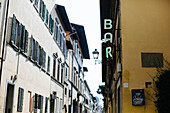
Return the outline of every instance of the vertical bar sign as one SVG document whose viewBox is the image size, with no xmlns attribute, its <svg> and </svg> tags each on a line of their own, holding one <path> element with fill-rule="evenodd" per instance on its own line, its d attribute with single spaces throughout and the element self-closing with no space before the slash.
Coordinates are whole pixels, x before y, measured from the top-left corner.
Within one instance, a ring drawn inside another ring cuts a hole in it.
<svg viewBox="0 0 170 113">
<path fill-rule="evenodd" d="M 104 30 L 108 30 L 112 29 L 113 25 L 112 27 L 112 20 L 110 19 L 104 19 Z M 104 35 L 104 38 L 103 42 L 105 43 L 109 41 L 111 44 L 112 42 L 112 33 L 108 32 L 107 31 Z M 112 51 L 111 53 L 112 49 L 111 47 L 106 47 L 106 58 L 112 57 Z"/>
</svg>

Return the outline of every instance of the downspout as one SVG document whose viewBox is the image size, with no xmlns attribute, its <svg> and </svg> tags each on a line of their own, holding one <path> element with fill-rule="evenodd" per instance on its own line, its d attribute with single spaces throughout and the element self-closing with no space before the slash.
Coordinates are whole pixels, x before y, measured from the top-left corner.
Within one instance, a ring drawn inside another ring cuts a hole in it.
<svg viewBox="0 0 170 113">
<path fill-rule="evenodd" d="M 4 25 L 4 20 L 3 22 L 4 18 L 4 14 L 5 15 L 5 24 L 4 33 L 5 34 L 1 33 L 1 38 L 0 36 L 1 39 L 4 38 L 3 40 L 2 51 L 1 55 L 2 55 L 0 58 L 1 62 L 0 71 L 0 85 L 1 85 L 2 71 L 3 63 L 4 59 L 3 61 L 4 57 L 5 45 L 6 38 L 5 40 L 6 34 L 7 21 L 9 6 L 9 0 L 8 0 L 5 2 L 5 6 L 3 10 L 2 21 L 1 27 L 1 31 L 4 31 L 2 30 Z M 6 12 L 5 11 L 6 8 Z M 2 36 L 3 34 L 3 38 Z M 6 13 L 6 16 L 5 14 Z"/>
</svg>

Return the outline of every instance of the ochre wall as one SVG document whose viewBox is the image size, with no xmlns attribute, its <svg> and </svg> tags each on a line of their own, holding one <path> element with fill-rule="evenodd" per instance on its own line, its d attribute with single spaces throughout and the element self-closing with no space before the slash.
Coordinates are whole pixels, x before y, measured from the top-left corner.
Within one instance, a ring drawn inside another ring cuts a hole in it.
<svg viewBox="0 0 170 113">
<path fill-rule="evenodd" d="M 121 109 L 122 113 L 156 113 L 154 105 L 152 101 L 153 101 L 152 96 L 154 97 L 152 88 L 145 88 L 145 82 L 152 82 L 152 78 L 148 75 L 154 76 L 156 73 L 156 68 L 142 68 L 141 59 L 141 52 L 159 53 L 163 53 L 163 57 L 167 60 L 170 61 L 170 25 L 170 0 L 121 0 L 121 26 L 122 48 L 122 78 L 121 102 L 122 104 Z M 144 106 L 132 106 L 132 100 L 131 89 L 143 89 L 145 90 L 145 104 Z M 129 87 L 124 89 L 123 84 L 124 83 L 128 83 Z M 146 93 L 147 92 L 149 92 L 149 94 Z"/>
</svg>

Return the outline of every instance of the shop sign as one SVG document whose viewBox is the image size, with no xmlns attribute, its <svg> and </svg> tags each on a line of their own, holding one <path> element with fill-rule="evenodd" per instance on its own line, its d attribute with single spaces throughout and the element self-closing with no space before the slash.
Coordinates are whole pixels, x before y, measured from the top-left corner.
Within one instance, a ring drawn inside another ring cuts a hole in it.
<svg viewBox="0 0 170 113">
<path fill-rule="evenodd" d="M 112 27 L 112 20 L 110 19 L 104 19 L 104 30 L 108 30 L 112 29 L 113 25 Z M 108 32 L 107 31 L 104 35 L 104 39 L 102 40 L 104 44 L 105 43 L 109 41 L 109 43 L 112 43 L 112 33 Z M 112 57 L 112 53 L 111 55 L 112 51 L 111 53 L 112 49 L 111 47 L 106 47 L 106 58 Z"/>
</svg>

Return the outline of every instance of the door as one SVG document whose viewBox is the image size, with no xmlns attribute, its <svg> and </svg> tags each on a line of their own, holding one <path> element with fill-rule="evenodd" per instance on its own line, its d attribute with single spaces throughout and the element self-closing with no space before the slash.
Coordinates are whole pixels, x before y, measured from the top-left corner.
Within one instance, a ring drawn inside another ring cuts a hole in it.
<svg viewBox="0 0 170 113">
<path fill-rule="evenodd" d="M 7 87 L 6 100 L 6 102 L 5 113 L 12 113 L 13 108 L 13 104 L 14 90 L 14 85 L 10 84 L 8 84 Z"/>
</svg>

